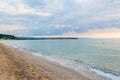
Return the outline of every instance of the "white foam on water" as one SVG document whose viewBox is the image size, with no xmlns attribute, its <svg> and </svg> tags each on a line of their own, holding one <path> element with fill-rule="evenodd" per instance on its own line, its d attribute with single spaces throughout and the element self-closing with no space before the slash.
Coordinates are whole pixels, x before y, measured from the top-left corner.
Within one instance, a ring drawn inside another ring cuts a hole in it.
<svg viewBox="0 0 120 80">
<path fill-rule="evenodd" d="M 66 58 L 61 58 L 57 56 L 44 56 L 39 53 L 32 53 L 37 56 L 43 57 L 51 61 L 57 62 L 62 65 L 66 67 L 70 68 L 80 73 L 83 73 L 84 75 L 87 74 L 83 72 L 88 72 L 99 75 L 102 77 L 103 77 L 108 80 L 120 80 L 120 76 L 116 76 L 112 74 L 103 72 L 103 71 L 95 69 L 96 68 L 92 68 L 89 66 L 88 68 L 88 65 L 85 65 L 81 63 L 80 64 L 76 64 L 73 60 L 69 60 Z M 89 70 L 91 71 L 86 71 Z"/>
<path fill-rule="evenodd" d="M 120 76 L 116 76 L 112 74 L 108 73 L 106 73 L 102 71 L 92 68 L 89 69 L 97 74 L 107 78 L 110 80 L 120 80 Z"/>
<path fill-rule="evenodd" d="M 39 52 L 39 54 L 35 52 L 32 52 L 33 55 L 43 57 Z"/>
</svg>

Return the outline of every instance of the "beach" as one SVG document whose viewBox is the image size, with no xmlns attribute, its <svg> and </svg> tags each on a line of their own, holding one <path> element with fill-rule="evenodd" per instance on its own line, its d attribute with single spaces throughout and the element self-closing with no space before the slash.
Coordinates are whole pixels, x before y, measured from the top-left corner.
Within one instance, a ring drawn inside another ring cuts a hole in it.
<svg viewBox="0 0 120 80">
<path fill-rule="evenodd" d="M 64 67 L 54 63 L 48 61 L 28 53 L 23 51 L 21 51 L 15 48 L 2 44 L 0 44 L 0 80 L 9 80 L 7 79 L 12 80 L 89 80 L 89 79 L 83 76 L 75 71 Z"/>
</svg>

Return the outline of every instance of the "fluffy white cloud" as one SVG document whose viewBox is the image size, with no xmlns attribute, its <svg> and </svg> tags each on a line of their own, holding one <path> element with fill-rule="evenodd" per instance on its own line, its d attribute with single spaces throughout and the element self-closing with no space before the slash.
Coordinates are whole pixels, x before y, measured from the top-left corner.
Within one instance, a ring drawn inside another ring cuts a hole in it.
<svg viewBox="0 0 120 80">
<path fill-rule="evenodd" d="M 72 27 L 72 25 L 68 25 L 62 24 L 57 24 L 59 25 L 54 25 L 54 27 L 58 29 L 61 28 L 70 27 L 68 28 Z"/>
<path fill-rule="evenodd" d="M 10 32 L 15 31 L 25 30 L 26 28 L 22 26 L 18 25 L 0 25 L 0 33 L 6 33 Z"/>
<path fill-rule="evenodd" d="M 33 14 L 43 16 L 49 16 L 52 14 L 45 12 L 43 12 L 39 10 L 29 7 L 22 2 L 22 0 L 0 0 L 0 11 L 10 14 L 14 15 L 19 14 Z"/>
<path fill-rule="evenodd" d="M 87 0 L 76 0 L 77 3 L 82 3 L 87 2 Z"/>
</svg>

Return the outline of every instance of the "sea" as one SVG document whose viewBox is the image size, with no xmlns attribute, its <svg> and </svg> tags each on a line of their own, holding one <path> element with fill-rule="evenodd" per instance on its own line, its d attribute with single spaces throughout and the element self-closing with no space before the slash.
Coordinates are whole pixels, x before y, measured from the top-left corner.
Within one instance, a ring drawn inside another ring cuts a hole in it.
<svg viewBox="0 0 120 80">
<path fill-rule="evenodd" d="M 12 46 L 19 49 L 27 51 L 31 54 L 35 55 L 36 56 L 42 57 L 51 61 L 58 63 L 62 65 L 70 68 L 75 70 L 79 72 L 85 68 L 101 76 L 105 77 L 109 80 L 120 80 L 120 39 L 93 39 L 85 38 L 82 38 L 78 39 L 66 39 L 60 40 L 62 39 L 52 40 L 4 40 L 0 41 L 1 42 L 8 45 Z"/>
</svg>

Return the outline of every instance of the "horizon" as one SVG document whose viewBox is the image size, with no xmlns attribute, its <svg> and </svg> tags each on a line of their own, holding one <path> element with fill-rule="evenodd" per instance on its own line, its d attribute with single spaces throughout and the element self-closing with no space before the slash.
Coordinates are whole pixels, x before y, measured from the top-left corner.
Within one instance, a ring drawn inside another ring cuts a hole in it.
<svg viewBox="0 0 120 80">
<path fill-rule="evenodd" d="M 68 37 L 87 38 L 120 38 L 120 8 L 119 10 L 120 5 L 120 1 L 118 0 L 72 0 L 50 0 L 52 1 L 46 0 L 1 0 L 0 3 L 0 18 L 1 16 L 0 23 L 0 33 L 5 34 L 9 34 L 17 36 L 31 36 L 38 37 L 42 36 L 46 37 Z"/>
</svg>

